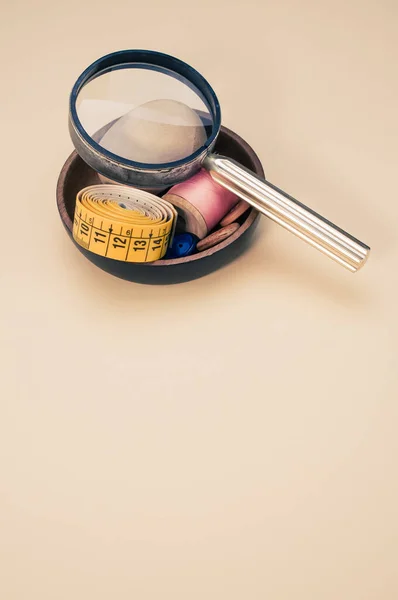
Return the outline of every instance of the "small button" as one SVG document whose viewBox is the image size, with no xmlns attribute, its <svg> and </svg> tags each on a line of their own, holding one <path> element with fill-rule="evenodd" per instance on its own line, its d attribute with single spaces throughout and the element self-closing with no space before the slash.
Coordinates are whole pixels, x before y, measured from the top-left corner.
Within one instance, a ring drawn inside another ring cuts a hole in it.
<svg viewBox="0 0 398 600">
<path fill-rule="evenodd" d="M 211 248 L 215 246 L 234 234 L 238 230 L 240 226 L 238 223 L 233 223 L 222 228 L 217 230 L 205 238 L 198 242 L 197 247 L 197 251 L 200 252 Z"/>
<path fill-rule="evenodd" d="M 166 254 L 165 259 L 174 259 L 183 257 L 187 256 L 191 254 L 195 251 L 196 245 L 199 240 L 199 238 L 193 234 L 188 232 L 186 232 L 179 234 L 175 235 L 172 245 L 169 248 Z"/>
<path fill-rule="evenodd" d="M 249 207 L 249 204 L 243 200 L 240 200 L 221 221 L 219 226 L 224 227 L 233 223 L 247 211 Z"/>
</svg>

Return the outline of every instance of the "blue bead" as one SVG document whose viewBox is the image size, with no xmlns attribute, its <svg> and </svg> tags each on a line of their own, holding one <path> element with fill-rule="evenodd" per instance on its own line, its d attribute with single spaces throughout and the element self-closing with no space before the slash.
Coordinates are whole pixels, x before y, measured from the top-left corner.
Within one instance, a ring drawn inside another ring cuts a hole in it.
<svg viewBox="0 0 398 600">
<path fill-rule="evenodd" d="M 187 256 L 191 254 L 195 251 L 197 242 L 199 241 L 199 238 L 193 234 L 188 232 L 174 235 L 174 239 L 172 244 L 169 248 L 165 256 L 165 259 L 174 259 L 183 257 Z"/>
</svg>

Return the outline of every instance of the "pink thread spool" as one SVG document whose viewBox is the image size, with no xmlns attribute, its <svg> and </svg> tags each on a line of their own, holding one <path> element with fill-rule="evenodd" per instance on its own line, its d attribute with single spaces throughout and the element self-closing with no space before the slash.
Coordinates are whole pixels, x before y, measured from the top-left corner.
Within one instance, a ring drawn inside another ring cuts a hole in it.
<svg viewBox="0 0 398 600">
<path fill-rule="evenodd" d="M 238 201 L 237 196 L 228 190 L 216 183 L 208 172 L 203 169 L 189 179 L 172 187 L 163 197 L 175 206 L 179 215 L 185 222 L 185 230 L 194 234 L 202 240 L 213 229 Z"/>
</svg>

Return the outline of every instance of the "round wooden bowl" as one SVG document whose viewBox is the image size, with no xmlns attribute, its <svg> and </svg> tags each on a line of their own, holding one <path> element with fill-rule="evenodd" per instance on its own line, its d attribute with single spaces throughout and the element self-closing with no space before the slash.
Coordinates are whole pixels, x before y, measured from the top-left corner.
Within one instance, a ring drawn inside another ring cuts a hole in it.
<svg viewBox="0 0 398 600">
<path fill-rule="evenodd" d="M 166 284 L 179 283 L 201 277 L 225 265 L 242 253 L 249 243 L 260 214 L 254 209 L 250 209 L 238 220 L 240 227 L 232 236 L 209 249 L 184 258 L 163 260 L 150 263 L 138 264 L 119 261 L 100 256 L 85 250 L 73 240 L 72 231 L 76 197 L 78 191 L 87 186 L 100 183 L 98 174 L 87 165 L 75 151 L 70 156 L 61 170 L 57 186 L 57 204 L 60 216 L 68 235 L 81 253 L 97 266 L 111 274 L 126 280 L 150 284 Z M 215 151 L 236 160 L 263 178 L 264 173 L 260 160 L 250 146 L 239 136 L 229 129 L 222 127 L 216 146 Z"/>
</svg>

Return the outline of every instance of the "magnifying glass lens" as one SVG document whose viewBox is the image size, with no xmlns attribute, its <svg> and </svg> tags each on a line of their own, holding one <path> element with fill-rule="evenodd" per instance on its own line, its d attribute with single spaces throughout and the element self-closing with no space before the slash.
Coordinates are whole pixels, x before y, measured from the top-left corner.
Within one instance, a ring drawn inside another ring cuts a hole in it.
<svg viewBox="0 0 398 600">
<path fill-rule="evenodd" d="M 76 105 L 77 115 L 85 132 L 104 149 L 121 158 L 136 162 L 154 165 L 174 162 L 187 159 L 204 145 L 212 133 L 214 124 L 211 112 L 201 94 L 192 83 L 176 73 L 152 65 L 136 64 L 107 71 L 88 81 L 81 89 L 77 97 Z"/>
</svg>

